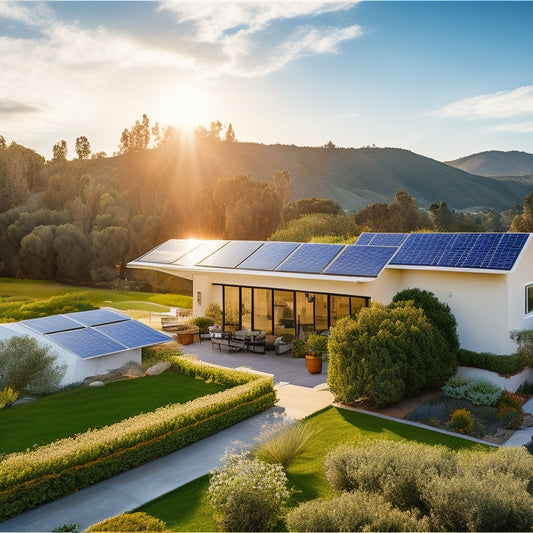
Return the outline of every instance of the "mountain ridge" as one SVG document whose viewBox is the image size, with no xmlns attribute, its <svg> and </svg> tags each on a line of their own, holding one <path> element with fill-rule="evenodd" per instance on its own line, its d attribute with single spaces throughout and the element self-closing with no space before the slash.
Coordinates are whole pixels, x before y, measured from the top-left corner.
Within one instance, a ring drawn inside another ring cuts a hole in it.
<svg viewBox="0 0 533 533">
<path fill-rule="evenodd" d="M 518 180 L 520 178 L 533 175 L 533 155 L 527 152 L 514 150 L 508 151 L 491 150 L 474 154 L 444 163 L 467 172 L 488 177 L 502 178 Z"/>
</svg>

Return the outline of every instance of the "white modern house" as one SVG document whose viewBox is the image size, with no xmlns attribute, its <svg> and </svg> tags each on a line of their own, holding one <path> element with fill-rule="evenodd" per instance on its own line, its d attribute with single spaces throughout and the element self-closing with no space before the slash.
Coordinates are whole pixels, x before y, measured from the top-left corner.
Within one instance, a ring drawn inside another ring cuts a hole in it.
<svg viewBox="0 0 533 533">
<path fill-rule="evenodd" d="M 458 322 L 458 332 L 462 348 L 505 355 L 513 353 L 516 347 L 509 335 L 511 331 L 533 328 L 533 254 L 532 233 L 427 233 L 397 234 L 363 233 L 355 244 L 347 245 L 281 242 L 169 240 L 128 264 L 129 268 L 150 269 L 193 280 L 194 302 L 193 315 L 201 316 L 209 303 L 217 302 L 224 311 L 224 328 L 228 330 L 247 329 L 264 330 L 270 334 L 292 333 L 302 339 L 311 331 L 323 331 L 334 325 L 340 317 L 351 314 L 373 301 L 389 304 L 396 292 L 409 288 L 417 288 L 433 292 L 441 301 L 449 305 Z"/>
<path fill-rule="evenodd" d="M 50 347 L 50 353 L 57 355 L 56 363 L 66 365 L 66 372 L 60 384 L 62 386 L 83 381 L 86 377 L 103 374 L 116 369 L 129 362 L 141 363 L 142 347 L 173 341 L 172 337 L 151 328 L 120 313 L 105 309 L 99 309 L 24 320 L 19 322 L 0 324 L 0 340 L 4 341 L 15 336 L 28 336 L 36 339 L 39 344 Z"/>
</svg>

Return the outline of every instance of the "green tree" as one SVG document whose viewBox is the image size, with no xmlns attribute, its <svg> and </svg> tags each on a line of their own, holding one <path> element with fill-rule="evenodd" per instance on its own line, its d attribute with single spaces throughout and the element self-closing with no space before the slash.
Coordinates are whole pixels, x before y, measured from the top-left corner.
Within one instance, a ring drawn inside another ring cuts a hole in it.
<svg viewBox="0 0 533 533">
<path fill-rule="evenodd" d="M 6 149 L 7 145 L 6 141 L 4 137 L 5 136 L 0 135 L 0 148 L 1 150 Z"/>
<path fill-rule="evenodd" d="M 429 218 L 433 225 L 435 230 L 441 232 L 446 232 L 453 231 L 454 223 L 455 223 L 454 216 L 454 212 L 449 209 L 445 201 L 441 201 L 440 204 L 432 203 L 429 208 Z"/>
<path fill-rule="evenodd" d="M 141 121 L 137 120 L 131 128 L 132 130 L 124 129 L 121 135 L 120 142 L 118 148 L 118 154 L 121 155 L 129 153 L 139 152 L 147 149 L 150 142 L 150 130 L 149 119 L 147 115 L 143 113 Z"/>
<path fill-rule="evenodd" d="M 66 370 L 66 366 L 56 364 L 57 355 L 51 352 L 50 347 L 41 345 L 33 338 L 26 336 L 14 336 L 7 340 L 0 341 L 0 367 L 2 371 L 0 375 L 0 388 L 11 387 L 18 391 L 24 391 L 35 394 L 47 393 L 56 390 Z"/>
<path fill-rule="evenodd" d="M 61 140 L 53 146 L 53 156 L 52 161 L 55 162 L 66 161 L 67 157 L 68 150 L 67 148 L 67 144 L 65 140 Z"/>
<path fill-rule="evenodd" d="M 90 144 L 86 136 L 81 136 L 77 138 L 75 144 L 75 149 L 78 159 L 87 159 L 91 153 L 91 149 Z"/>
<path fill-rule="evenodd" d="M 237 139 L 236 138 L 234 130 L 232 124 L 230 123 L 226 131 L 225 137 L 225 141 L 228 142 L 236 142 Z"/>
<path fill-rule="evenodd" d="M 340 320 L 332 330 L 329 345 L 330 361 L 328 371 L 328 385 L 338 401 L 349 403 L 362 399 L 372 401 L 378 408 L 394 404 L 406 397 L 431 388 L 439 387 L 451 376 L 455 369 L 455 359 L 439 331 L 426 319 L 423 311 L 408 303 L 390 308 L 374 302 L 370 307 L 361 309 L 356 319 L 347 317 Z"/>
<path fill-rule="evenodd" d="M 523 210 L 522 214 L 517 214 L 513 219 L 511 225 L 510 231 L 517 232 L 533 232 L 533 193 L 527 195 L 524 199 L 523 206 Z"/>
<path fill-rule="evenodd" d="M 297 219 L 305 215 L 315 214 L 344 215 L 344 212 L 341 206 L 337 202 L 327 199 L 312 197 L 299 199 L 285 205 L 282 212 L 282 222 L 287 223 L 292 220 Z"/>
</svg>

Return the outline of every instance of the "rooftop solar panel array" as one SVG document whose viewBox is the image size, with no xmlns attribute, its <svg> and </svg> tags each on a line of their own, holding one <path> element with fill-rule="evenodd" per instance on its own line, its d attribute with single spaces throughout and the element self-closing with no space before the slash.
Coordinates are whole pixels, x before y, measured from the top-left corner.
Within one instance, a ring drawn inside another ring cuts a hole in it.
<svg viewBox="0 0 533 533">
<path fill-rule="evenodd" d="M 171 239 L 146 254 L 142 257 L 142 261 L 169 264 L 174 262 L 184 255 L 200 245 L 200 241 L 190 240 L 181 240 Z"/>
<path fill-rule="evenodd" d="M 84 359 L 106 355 L 130 349 L 158 344 L 172 340 L 169 336 L 132 319 L 125 315 L 114 311 L 103 309 L 86 311 L 27 320 L 18 323 L 22 325 L 44 335 Z"/>
<path fill-rule="evenodd" d="M 295 273 L 376 277 L 386 266 L 405 267 L 413 266 L 443 268 L 477 269 L 495 271 L 508 271 L 512 269 L 529 236 L 524 233 L 422 233 L 416 234 L 394 233 L 362 233 L 354 245 L 309 243 L 245 241 L 186 241 L 191 248 L 171 263 L 180 266 Z M 180 241 L 171 240 L 131 263 L 135 265 L 154 261 L 160 249 L 166 261 L 184 251 Z"/>
</svg>

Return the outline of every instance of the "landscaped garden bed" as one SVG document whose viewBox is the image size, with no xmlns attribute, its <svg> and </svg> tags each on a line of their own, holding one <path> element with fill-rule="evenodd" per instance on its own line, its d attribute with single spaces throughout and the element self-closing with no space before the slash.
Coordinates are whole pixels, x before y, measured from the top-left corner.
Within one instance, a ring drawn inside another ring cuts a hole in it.
<svg viewBox="0 0 533 533">
<path fill-rule="evenodd" d="M 172 361 L 172 369 L 179 374 L 215 383 L 226 389 L 182 403 L 173 403 L 97 429 L 91 430 L 26 451 L 5 456 L 0 463 L 0 520 L 4 520 L 47 501 L 52 500 L 164 455 L 216 432 L 273 405 L 276 399 L 272 378 L 258 375 L 213 367 L 176 357 Z M 147 381 L 154 378 L 142 378 Z"/>
</svg>

